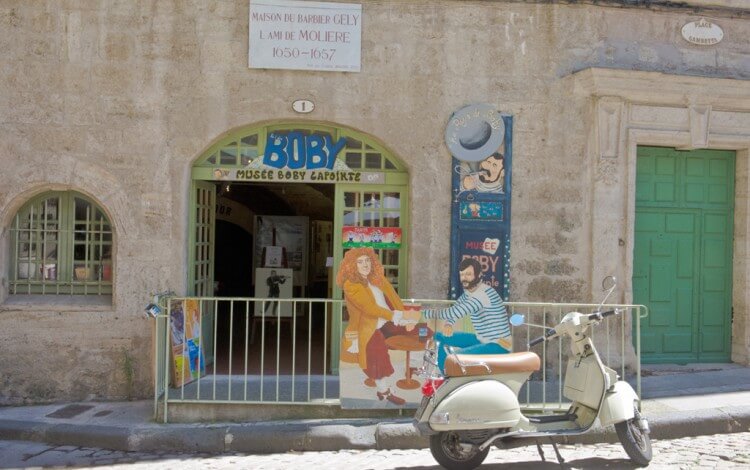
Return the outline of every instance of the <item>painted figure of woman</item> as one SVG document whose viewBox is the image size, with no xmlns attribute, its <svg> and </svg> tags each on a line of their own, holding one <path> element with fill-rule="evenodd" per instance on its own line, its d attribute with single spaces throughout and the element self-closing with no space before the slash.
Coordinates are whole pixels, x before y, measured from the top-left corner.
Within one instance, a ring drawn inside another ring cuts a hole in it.
<svg viewBox="0 0 750 470">
<path fill-rule="evenodd" d="M 342 361 L 357 362 L 367 377 L 364 384 L 376 387 L 376 395 L 379 400 L 385 399 L 397 405 L 403 405 L 406 400 L 393 394 L 390 378 L 394 372 L 385 339 L 397 335 L 416 335 L 415 324 L 418 319 L 405 318 L 403 302 L 385 277 L 383 267 L 374 251 L 370 248 L 358 248 L 347 251 L 337 274 L 337 283 L 343 290 L 350 320 L 342 339 Z"/>
</svg>

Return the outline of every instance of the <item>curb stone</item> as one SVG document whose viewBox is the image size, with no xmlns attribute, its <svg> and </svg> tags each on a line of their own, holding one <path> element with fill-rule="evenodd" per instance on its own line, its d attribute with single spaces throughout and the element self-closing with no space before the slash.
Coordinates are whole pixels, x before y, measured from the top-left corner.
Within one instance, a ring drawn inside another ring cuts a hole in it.
<svg viewBox="0 0 750 470">
<path fill-rule="evenodd" d="M 281 453 L 291 451 L 335 451 L 343 449 L 419 449 L 428 447 L 428 439 L 418 434 L 410 421 L 397 422 L 391 421 L 355 420 L 316 422 L 280 422 L 245 424 L 217 424 L 213 425 L 161 424 L 140 425 L 135 427 L 61 423 L 42 423 L 17 420 L 0 419 L 0 439 L 37 441 L 55 445 L 70 445 L 80 447 L 96 447 L 121 451 L 156 452 L 160 451 L 218 453 L 226 452 L 265 453 Z M 750 406 L 734 406 L 721 408 L 693 410 L 689 412 L 675 412 L 648 417 L 653 439 L 668 439 L 715 434 L 750 431 Z M 583 443 L 618 442 L 613 426 L 604 428 L 598 427 L 583 435 L 554 438 L 559 443 Z"/>
</svg>

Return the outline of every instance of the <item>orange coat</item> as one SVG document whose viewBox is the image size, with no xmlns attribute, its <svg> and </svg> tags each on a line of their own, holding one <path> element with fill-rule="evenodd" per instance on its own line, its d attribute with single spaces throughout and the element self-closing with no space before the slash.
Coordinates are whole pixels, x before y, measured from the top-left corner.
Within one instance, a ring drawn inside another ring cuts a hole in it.
<svg viewBox="0 0 750 470">
<path fill-rule="evenodd" d="M 378 319 L 392 320 L 393 316 L 392 310 L 381 307 L 376 303 L 374 295 L 368 286 L 346 280 L 343 287 L 349 318 L 349 322 L 342 338 L 341 353 L 341 359 L 347 362 L 358 362 L 363 371 L 367 368 L 366 349 L 368 342 L 377 328 Z M 380 287 L 388 304 L 395 310 L 405 310 L 402 301 L 389 282 L 385 281 Z M 352 343 L 347 337 L 347 333 L 353 333 L 356 332 L 358 337 L 358 355 L 346 352 Z"/>
</svg>

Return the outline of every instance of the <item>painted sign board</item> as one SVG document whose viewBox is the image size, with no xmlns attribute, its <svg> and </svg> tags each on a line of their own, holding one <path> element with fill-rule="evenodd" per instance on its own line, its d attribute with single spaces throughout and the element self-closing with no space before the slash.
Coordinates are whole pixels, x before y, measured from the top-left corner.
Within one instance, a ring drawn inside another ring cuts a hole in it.
<svg viewBox="0 0 750 470">
<path fill-rule="evenodd" d="M 321 183 L 329 184 L 342 183 L 385 184 L 385 176 L 383 172 L 371 171 L 360 171 L 352 169 L 338 156 L 346 146 L 348 140 L 344 137 L 334 140 L 329 133 L 318 133 L 308 134 L 298 131 L 279 131 L 269 133 L 266 139 L 263 155 L 253 155 L 248 164 L 241 168 L 226 168 L 218 167 L 213 170 L 214 179 L 221 181 L 286 182 Z"/>
<path fill-rule="evenodd" d="M 491 104 L 475 104 L 458 110 L 450 118 L 446 132 L 446 143 L 453 156 L 453 168 L 452 187 L 454 198 L 452 203 L 450 298 L 457 299 L 463 292 L 458 269 L 462 259 L 471 258 L 478 260 L 482 270 L 482 281 L 496 290 L 506 302 L 509 294 L 511 180 L 512 145 L 512 117 L 498 112 Z"/>
<path fill-rule="evenodd" d="M 284 69 L 353 72 L 359 72 L 361 67 L 362 8 L 360 4 L 283 0 L 250 0 L 249 17 L 249 68 Z"/>
</svg>

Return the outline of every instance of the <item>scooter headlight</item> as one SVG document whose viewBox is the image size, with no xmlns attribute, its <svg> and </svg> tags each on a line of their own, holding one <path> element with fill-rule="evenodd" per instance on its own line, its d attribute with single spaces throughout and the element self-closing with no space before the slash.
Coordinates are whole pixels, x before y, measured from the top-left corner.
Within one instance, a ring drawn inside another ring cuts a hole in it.
<svg viewBox="0 0 750 470">
<path fill-rule="evenodd" d="M 450 422 L 450 416 L 449 412 L 444 412 L 442 413 L 437 413 L 433 414 L 430 418 L 430 424 L 449 424 Z"/>
</svg>

